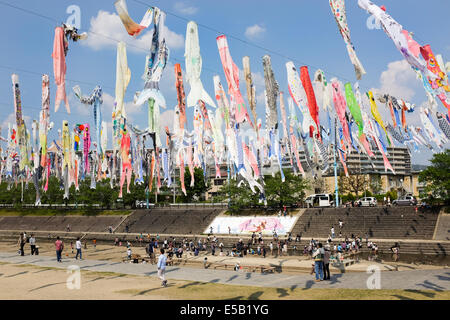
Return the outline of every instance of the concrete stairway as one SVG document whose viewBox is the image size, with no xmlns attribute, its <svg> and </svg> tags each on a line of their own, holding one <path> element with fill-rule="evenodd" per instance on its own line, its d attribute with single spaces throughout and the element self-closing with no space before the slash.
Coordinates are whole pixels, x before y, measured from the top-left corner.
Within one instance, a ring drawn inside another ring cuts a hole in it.
<svg viewBox="0 0 450 320">
<path fill-rule="evenodd" d="M 342 236 L 358 235 L 364 237 L 367 232 L 370 238 L 395 239 L 407 238 L 408 239 L 432 239 L 438 216 L 435 212 L 421 212 L 415 213 L 414 207 L 403 207 L 395 208 L 377 207 L 375 208 L 349 208 L 327 209 L 307 209 L 297 222 L 293 229 L 292 234 L 295 235 L 300 234 L 305 237 L 329 237 L 331 227 L 334 226 L 336 236 L 339 236 L 339 226 L 338 221 L 340 218 L 343 222 Z"/>
</svg>

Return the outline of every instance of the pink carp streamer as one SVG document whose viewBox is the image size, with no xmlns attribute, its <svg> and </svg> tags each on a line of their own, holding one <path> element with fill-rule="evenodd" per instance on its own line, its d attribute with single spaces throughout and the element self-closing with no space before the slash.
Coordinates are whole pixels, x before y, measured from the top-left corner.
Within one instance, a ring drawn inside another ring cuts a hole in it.
<svg viewBox="0 0 450 320">
<path fill-rule="evenodd" d="M 242 123 L 246 120 L 253 126 L 245 105 L 245 103 L 241 93 L 239 89 L 239 69 L 233 61 L 231 56 L 229 50 L 227 39 L 225 35 L 222 35 L 216 38 L 220 56 L 226 78 L 228 85 L 229 93 L 234 100 L 236 106 L 235 113 L 235 118 L 238 123 Z"/>
<path fill-rule="evenodd" d="M 70 115 L 70 108 L 65 88 L 66 64 L 65 58 L 66 54 L 65 53 L 68 48 L 68 45 L 64 38 L 65 36 L 63 27 L 56 27 L 53 48 L 53 54 L 52 52 L 54 74 L 55 82 L 57 86 L 56 96 L 55 101 L 55 112 L 57 112 L 59 108 L 61 101 L 64 101 L 67 111 Z"/>
<path fill-rule="evenodd" d="M 343 129 L 343 134 L 347 145 L 351 147 L 351 141 L 349 129 L 347 121 L 345 112 L 346 108 L 346 102 L 344 96 L 342 92 L 342 87 L 340 83 L 337 79 L 332 79 L 333 96 L 333 100 L 335 108 L 337 114 Z"/>
<path fill-rule="evenodd" d="M 128 34 L 132 36 L 137 36 L 152 23 L 153 12 L 152 8 L 147 9 L 146 13 L 139 24 L 133 21 L 129 15 L 128 12 L 125 0 L 117 0 L 114 4 L 117 12 Z"/>
</svg>

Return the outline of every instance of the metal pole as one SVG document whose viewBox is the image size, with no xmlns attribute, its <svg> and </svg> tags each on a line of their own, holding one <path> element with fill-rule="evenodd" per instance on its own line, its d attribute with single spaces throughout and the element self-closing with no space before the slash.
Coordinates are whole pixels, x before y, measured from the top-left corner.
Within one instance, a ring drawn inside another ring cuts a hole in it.
<svg viewBox="0 0 450 320">
<path fill-rule="evenodd" d="M 337 145 L 337 136 L 336 132 L 337 124 L 337 120 L 335 117 L 334 138 L 335 138 L 333 151 L 334 163 L 334 168 L 335 186 L 335 203 L 337 209 L 339 206 L 338 184 L 337 173 L 336 151 Z"/>
<path fill-rule="evenodd" d="M 227 175 L 228 191 L 228 209 L 230 206 L 231 201 L 230 186 L 230 172 L 229 159 L 227 159 Z"/>
<path fill-rule="evenodd" d="M 176 189 L 175 174 L 175 165 L 173 168 L 173 183 L 172 181 L 173 185 L 173 204 L 177 203 L 176 202 Z"/>
</svg>

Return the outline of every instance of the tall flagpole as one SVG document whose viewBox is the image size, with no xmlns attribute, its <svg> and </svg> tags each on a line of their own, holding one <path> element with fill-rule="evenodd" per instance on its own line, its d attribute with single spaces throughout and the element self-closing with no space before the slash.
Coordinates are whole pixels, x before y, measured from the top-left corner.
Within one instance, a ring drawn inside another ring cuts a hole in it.
<svg viewBox="0 0 450 320">
<path fill-rule="evenodd" d="M 335 203 L 337 209 L 339 206 L 338 184 L 337 173 L 336 151 L 337 145 L 337 136 L 336 132 L 337 126 L 337 118 L 335 118 L 334 135 L 334 146 L 333 150 L 334 162 L 334 167 L 335 187 Z"/>
</svg>

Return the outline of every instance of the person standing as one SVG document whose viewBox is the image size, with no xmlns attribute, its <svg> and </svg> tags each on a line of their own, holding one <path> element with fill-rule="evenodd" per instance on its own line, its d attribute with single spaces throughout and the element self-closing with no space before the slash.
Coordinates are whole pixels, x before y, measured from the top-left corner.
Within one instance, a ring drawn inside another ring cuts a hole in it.
<svg viewBox="0 0 450 320">
<path fill-rule="evenodd" d="M 331 238 L 334 239 L 335 237 L 335 233 L 334 226 L 332 226 L 331 229 Z"/>
<path fill-rule="evenodd" d="M 155 264 L 156 262 L 154 251 L 154 238 L 152 238 L 151 241 L 148 246 L 148 251 L 150 258 L 150 262 L 151 264 Z"/>
<path fill-rule="evenodd" d="M 316 282 L 323 281 L 324 277 L 323 272 L 323 264 L 324 250 L 321 243 L 320 244 L 319 242 L 318 247 L 314 253 L 312 254 L 312 258 L 313 256 L 315 262 L 314 267 L 315 272 Z"/>
<path fill-rule="evenodd" d="M 324 280 L 330 280 L 329 260 L 331 253 L 330 249 L 331 249 L 329 244 L 328 243 L 325 247 L 324 254 L 323 262 L 324 276 Z"/>
<path fill-rule="evenodd" d="M 23 256 L 24 256 L 24 246 L 26 242 L 25 238 L 24 233 L 21 233 L 19 237 L 18 244 L 19 248 L 20 246 L 19 252 L 20 250 L 20 255 Z"/>
<path fill-rule="evenodd" d="M 33 233 L 32 235 L 31 233 L 31 236 L 29 240 L 30 245 L 31 249 L 31 255 L 34 255 L 36 252 L 36 240 Z"/>
<path fill-rule="evenodd" d="M 165 272 L 167 259 L 165 255 L 164 254 L 164 249 L 161 248 L 160 251 L 161 254 L 160 254 L 157 265 L 158 271 L 158 275 L 162 282 L 161 286 L 163 287 L 167 287 L 167 281 L 165 278 Z"/>
<path fill-rule="evenodd" d="M 82 260 L 82 253 L 81 248 L 82 250 L 82 244 L 79 237 L 78 237 L 76 241 L 76 252 L 77 250 L 76 256 L 76 260 L 78 259 L 78 255 L 80 256 L 80 260 Z"/>
<path fill-rule="evenodd" d="M 59 235 L 55 243 L 55 247 L 56 251 L 57 259 L 58 262 L 62 262 L 61 258 L 64 245 L 62 239 L 61 241 Z"/>
</svg>

